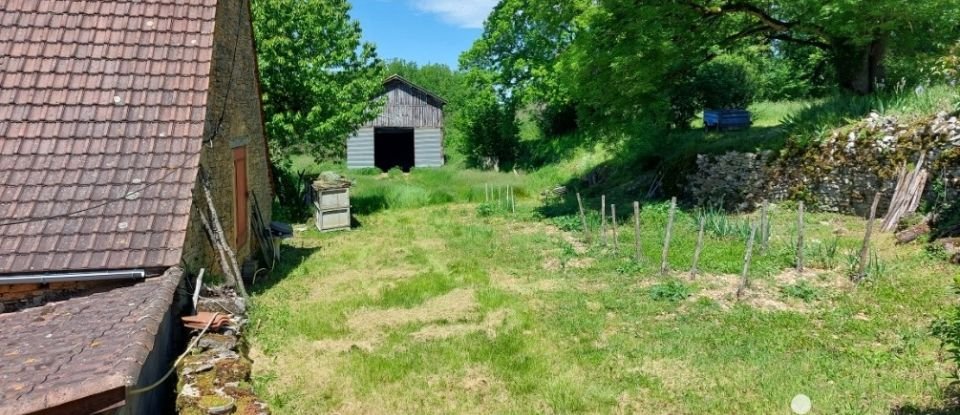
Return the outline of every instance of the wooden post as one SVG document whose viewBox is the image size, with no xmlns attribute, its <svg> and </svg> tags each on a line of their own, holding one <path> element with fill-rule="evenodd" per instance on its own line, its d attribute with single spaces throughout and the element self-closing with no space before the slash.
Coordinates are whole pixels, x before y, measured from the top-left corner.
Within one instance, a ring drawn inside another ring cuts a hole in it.
<svg viewBox="0 0 960 415">
<path fill-rule="evenodd" d="M 641 246 L 641 229 L 640 206 L 639 202 L 635 201 L 633 205 L 634 215 L 634 222 L 635 244 L 635 261 L 640 262 L 643 258 Z"/>
<path fill-rule="evenodd" d="M 619 252 L 619 243 L 617 219 L 616 210 L 616 206 L 612 204 L 611 207 L 612 234 L 613 240 L 614 250 L 615 254 Z"/>
<path fill-rule="evenodd" d="M 769 200 L 764 200 L 762 204 L 761 219 L 761 228 L 760 232 L 761 238 L 761 252 L 766 253 L 769 247 L 770 231 Z"/>
<path fill-rule="evenodd" d="M 489 183 L 485 183 L 485 203 L 490 203 L 490 188 Z"/>
<path fill-rule="evenodd" d="M 601 195 L 601 216 L 600 235 L 599 237 L 601 245 L 606 245 L 606 199 L 605 195 Z"/>
<path fill-rule="evenodd" d="M 798 216 L 797 231 L 798 233 L 796 251 L 796 270 L 801 273 L 804 272 L 804 202 L 800 200 L 798 208 Z"/>
<path fill-rule="evenodd" d="M 695 279 L 697 275 L 698 271 L 698 267 L 699 261 L 702 251 L 704 236 L 705 229 L 706 215 L 701 212 L 699 219 L 699 227 L 698 236 L 695 249 L 693 258 L 690 278 Z"/>
<path fill-rule="evenodd" d="M 510 188 L 510 192 L 511 208 L 513 214 L 516 214 L 515 189 L 511 186 Z"/>
<path fill-rule="evenodd" d="M 590 242 L 591 238 L 587 222 L 585 215 L 583 204 L 581 196 L 579 192 L 577 192 L 576 195 L 579 209 L 579 213 L 582 225 L 585 238 L 588 243 Z"/>
<path fill-rule="evenodd" d="M 669 265 L 668 261 L 669 255 L 669 250 L 672 234 L 672 229 L 674 222 L 676 206 L 676 197 L 671 198 L 671 205 L 669 213 L 667 227 L 666 227 L 661 260 L 661 266 L 660 273 L 665 276 L 669 270 Z"/>
<path fill-rule="evenodd" d="M 753 249 L 757 230 L 757 226 L 755 223 L 751 228 L 750 238 L 747 242 L 747 246 L 745 255 L 741 281 L 736 292 L 737 301 L 741 299 L 746 290 L 749 286 L 749 270 L 752 259 Z"/>
<path fill-rule="evenodd" d="M 869 260 L 869 254 L 870 244 L 876 217 L 876 213 L 882 193 L 876 192 L 871 207 L 863 242 L 859 255 L 859 261 L 857 273 L 853 277 L 854 282 L 858 282 L 866 277 L 866 267 Z"/>
</svg>

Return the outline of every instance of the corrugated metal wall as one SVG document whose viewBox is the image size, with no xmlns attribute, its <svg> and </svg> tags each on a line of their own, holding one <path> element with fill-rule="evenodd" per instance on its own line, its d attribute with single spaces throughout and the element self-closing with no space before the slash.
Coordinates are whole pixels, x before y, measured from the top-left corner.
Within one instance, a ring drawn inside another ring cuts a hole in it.
<svg viewBox="0 0 960 415">
<path fill-rule="evenodd" d="M 436 128 L 419 128 L 415 130 L 415 167 L 438 167 L 443 166 L 443 133 L 442 129 Z"/>
<path fill-rule="evenodd" d="M 347 146 L 347 160 L 348 168 L 369 168 L 375 166 L 374 151 L 374 128 L 363 128 L 348 139 Z"/>
</svg>

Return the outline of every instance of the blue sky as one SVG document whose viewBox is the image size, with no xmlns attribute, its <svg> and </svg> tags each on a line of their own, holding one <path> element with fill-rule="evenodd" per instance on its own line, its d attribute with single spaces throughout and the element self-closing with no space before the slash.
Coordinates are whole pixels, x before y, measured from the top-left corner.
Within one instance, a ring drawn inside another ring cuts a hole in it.
<svg viewBox="0 0 960 415">
<path fill-rule="evenodd" d="M 454 68 L 458 67 L 458 56 L 464 51 L 481 35 L 483 22 L 498 0 L 353 0 L 351 16 L 360 22 L 365 40 L 376 44 L 379 55 L 384 59 L 399 58 L 413 61 L 420 64 L 435 63 L 447 64 Z"/>
</svg>

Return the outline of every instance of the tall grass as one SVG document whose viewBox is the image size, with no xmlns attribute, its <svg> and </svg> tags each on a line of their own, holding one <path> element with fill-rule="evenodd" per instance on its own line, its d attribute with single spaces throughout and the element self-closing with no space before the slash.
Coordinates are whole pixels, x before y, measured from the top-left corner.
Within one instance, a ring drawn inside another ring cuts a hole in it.
<svg viewBox="0 0 960 415">
<path fill-rule="evenodd" d="M 801 142 L 812 141 L 825 136 L 833 129 L 861 119 L 874 112 L 886 116 L 894 116 L 906 121 L 930 116 L 942 111 L 957 112 L 960 101 L 960 92 L 957 88 L 946 85 L 937 85 L 907 90 L 902 86 L 896 87 L 893 91 L 864 96 L 844 94 L 830 97 L 808 103 L 805 107 L 783 119 L 783 126 L 790 135 Z"/>
</svg>

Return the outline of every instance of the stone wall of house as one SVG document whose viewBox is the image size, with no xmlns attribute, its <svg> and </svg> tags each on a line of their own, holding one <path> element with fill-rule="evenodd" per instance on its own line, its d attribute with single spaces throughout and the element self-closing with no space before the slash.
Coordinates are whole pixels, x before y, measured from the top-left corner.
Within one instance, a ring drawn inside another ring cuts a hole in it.
<svg viewBox="0 0 960 415">
<path fill-rule="evenodd" d="M 817 210 L 863 215 L 869 208 L 874 194 L 879 191 L 884 194 L 880 208 L 882 213 L 896 185 L 898 170 L 903 165 L 913 166 L 923 155 L 925 166 L 931 174 L 931 179 L 940 182 L 944 192 L 935 192 L 932 186 L 928 186 L 929 198 L 960 196 L 960 123 L 955 116 L 943 113 L 929 119 L 907 123 L 875 114 L 854 125 L 835 130 L 828 139 L 818 145 L 786 148 L 781 154 L 730 153 L 717 156 L 699 156 L 697 171 L 689 177 L 688 192 L 697 202 L 708 205 L 721 205 L 730 210 L 751 210 L 764 200 L 804 200 Z"/>
<path fill-rule="evenodd" d="M 249 204 L 248 212 L 254 213 L 254 195 L 265 222 L 269 223 L 271 216 L 272 193 L 269 162 L 263 127 L 259 85 L 254 42 L 248 0 L 221 0 L 217 10 L 214 39 L 214 48 L 207 106 L 205 136 L 207 140 L 201 158 L 201 178 L 208 177 L 217 212 L 227 238 L 241 262 L 257 253 L 258 249 L 253 233 L 249 231 L 247 240 L 237 245 L 235 193 L 234 149 L 245 145 L 246 151 Z M 208 240 L 197 212 L 197 208 L 206 208 L 207 203 L 199 180 L 194 192 L 194 207 L 186 240 L 183 262 L 186 269 L 194 275 L 201 267 L 214 274 L 220 274 L 219 257 Z"/>
</svg>

